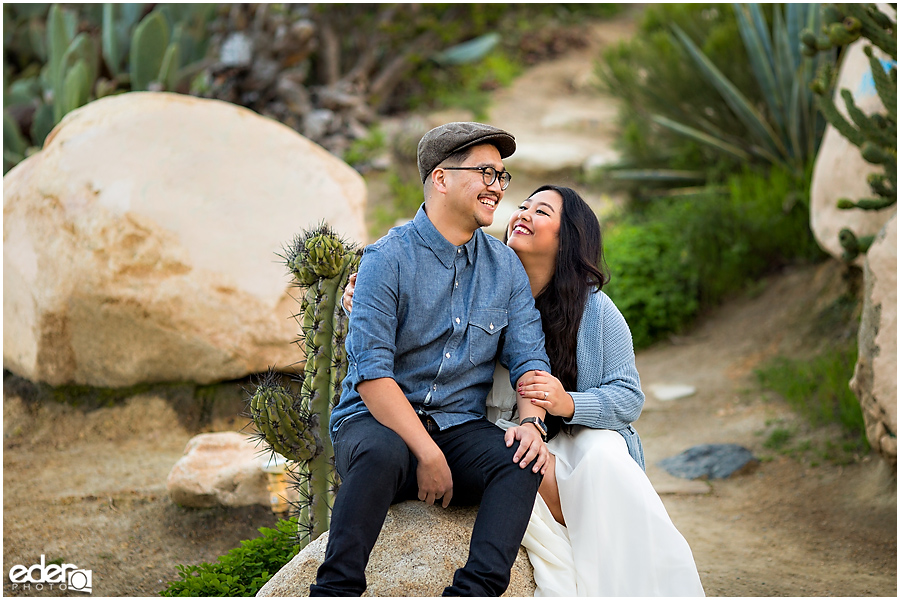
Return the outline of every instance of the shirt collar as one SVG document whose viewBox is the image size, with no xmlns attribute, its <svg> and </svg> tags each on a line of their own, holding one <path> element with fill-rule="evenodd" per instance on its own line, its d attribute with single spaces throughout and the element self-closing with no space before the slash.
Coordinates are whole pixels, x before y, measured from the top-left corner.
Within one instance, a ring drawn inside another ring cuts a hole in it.
<svg viewBox="0 0 900 600">
<path fill-rule="evenodd" d="M 417 231 L 427 245 L 446 268 L 451 268 L 457 256 L 458 247 L 449 242 L 435 227 L 425 212 L 423 203 L 420 207 L 413 221 Z M 475 232 L 471 239 L 462 246 L 465 250 L 469 263 L 474 263 L 476 247 L 479 230 Z"/>
</svg>

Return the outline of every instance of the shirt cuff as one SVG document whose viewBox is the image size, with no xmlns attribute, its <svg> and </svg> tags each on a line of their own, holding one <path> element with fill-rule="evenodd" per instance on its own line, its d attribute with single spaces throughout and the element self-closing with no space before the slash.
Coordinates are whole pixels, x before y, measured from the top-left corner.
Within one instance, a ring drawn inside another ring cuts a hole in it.
<svg viewBox="0 0 900 600">
<path fill-rule="evenodd" d="M 588 392 L 576 392 L 568 392 L 573 399 L 574 403 L 574 415 L 569 419 L 562 419 L 567 424 L 573 424 L 584 425 L 590 427 L 597 423 L 601 417 L 600 405 L 595 394 Z"/>
<path fill-rule="evenodd" d="M 356 361 L 356 376 L 357 383 L 382 378 L 394 378 L 393 363 L 391 357 L 386 356 L 371 352 L 364 353 Z"/>
</svg>

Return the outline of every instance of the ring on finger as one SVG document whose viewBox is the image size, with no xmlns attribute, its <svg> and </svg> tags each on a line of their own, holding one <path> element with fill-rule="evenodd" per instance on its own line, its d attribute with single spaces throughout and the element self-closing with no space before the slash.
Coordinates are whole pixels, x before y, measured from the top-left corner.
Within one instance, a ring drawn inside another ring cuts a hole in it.
<svg viewBox="0 0 900 600">
<path fill-rule="evenodd" d="M 546 401 L 547 397 L 548 399 L 549 393 L 548 391 L 544 391 L 544 398 Z"/>
</svg>

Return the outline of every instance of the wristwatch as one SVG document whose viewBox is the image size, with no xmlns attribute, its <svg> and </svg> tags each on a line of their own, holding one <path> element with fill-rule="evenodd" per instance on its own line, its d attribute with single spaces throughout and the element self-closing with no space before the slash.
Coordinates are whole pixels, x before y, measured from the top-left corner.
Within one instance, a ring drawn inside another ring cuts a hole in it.
<svg viewBox="0 0 900 600">
<path fill-rule="evenodd" d="M 527 423 L 531 423 L 535 425 L 540 432 L 541 433 L 541 437 L 544 442 L 547 442 L 548 429 L 546 425 L 543 420 L 538 417 L 532 417 L 534 416 L 522 419 L 519 424 L 523 425 Z"/>
</svg>

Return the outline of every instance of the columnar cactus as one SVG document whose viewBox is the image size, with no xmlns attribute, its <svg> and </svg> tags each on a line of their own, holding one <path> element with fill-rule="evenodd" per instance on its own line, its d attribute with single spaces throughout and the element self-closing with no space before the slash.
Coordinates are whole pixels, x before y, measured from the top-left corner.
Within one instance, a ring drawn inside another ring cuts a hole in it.
<svg viewBox="0 0 900 600">
<path fill-rule="evenodd" d="M 857 107 L 850 92 L 844 88 L 841 92 L 850 120 L 846 119 L 835 107 L 831 94 L 835 72 L 830 67 L 824 70 L 812 84 L 812 89 L 818 96 L 818 105 L 824 116 L 841 134 L 860 149 L 862 157 L 867 161 L 884 167 L 884 172 L 870 174 L 868 182 L 874 197 L 854 200 L 843 198 L 838 201 L 838 208 L 845 209 L 879 210 L 896 204 L 897 192 L 897 71 L 896 22 L 878 9 L 875 4 L 848 4 L 830 4 L 823 12 L 823 24 L 820 33 L 805 29 L 801 35 L 801 50 L 808 56 L 833 47 L 847 45 L 862 37 L 870 41 L 892 59 L 893 65 L 883 66 L 868 45 L 864 50 L 869 62 L 875 88 L 885 109 L 884 113 L 867 115 Z M 852 260 L 868 249 L 873 236 L 858 237 L 849 229 L 845 228 L 839 233 L 845 260 Z"/>
<path fill-rule="evenodd" d="M 300 545 L 304 546 L 328 529 L 333 496 L 337 486 L 332 447 L 328 430 L 331 410 L 340 398 L 342 382 L 348 370 L 344 341 L 347 334 L 348 320 L 340 304 L 341 295 L 350 275 L 357 270 L 361 254 L 339 237 L 325 224 L 297 236 L 285 250 L 284 259 L 297 287 L 305 290 L 300 303 L 300 312 L 295 316 L 301 327 L 299 342 L 305 350 L 306 359 L 299 396 L 279 382 L 279 376 L 271 369 L 262 379 L 249 402 L 250 412 L 261 438 L 271 450 L 298 464 L 298 468 L 290 470 L 301 500 L 294 506 L 298 517 Z"/>
</svg>

